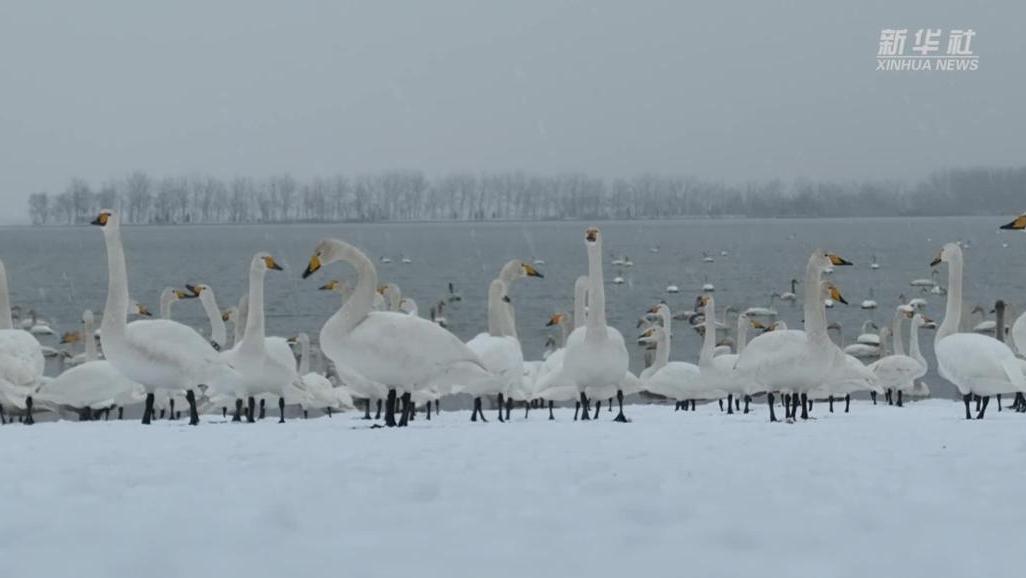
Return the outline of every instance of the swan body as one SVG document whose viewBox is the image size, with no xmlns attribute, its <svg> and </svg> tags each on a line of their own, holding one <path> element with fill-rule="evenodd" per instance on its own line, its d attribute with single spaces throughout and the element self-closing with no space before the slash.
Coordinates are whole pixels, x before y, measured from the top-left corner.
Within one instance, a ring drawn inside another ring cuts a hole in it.
<svg viewBox="0 0 1026 578">
<path fill-rule="evenodd" d="M 934 347 L 940 375 L 955 385 L 963 396 L 973 394 L 984 396 L 1021 391 L 1026 391 L 1026 380 L 1021 362 L 1006 344 L 992 337 L 976 333 L 959 333 L 958 328 L 961 322 L 962 306 L 963 259 L 961 248 L 956 244 L 948 242 L 931 265 L 947 262 L 949 281 L 945 317 L 935 336 Z"/>
<path fill-rule="evenodd" d="M 31 333 L 13 328 L 6 273 L 3 263 L 0 261 L 0 381 L 4 386 L 0 391 L 0 398 L 6 398 L 7 403 L 24 409 L 26 398 L 42 385 L 45 366 L 45 359 L 39 342 Z"/>
</svg>

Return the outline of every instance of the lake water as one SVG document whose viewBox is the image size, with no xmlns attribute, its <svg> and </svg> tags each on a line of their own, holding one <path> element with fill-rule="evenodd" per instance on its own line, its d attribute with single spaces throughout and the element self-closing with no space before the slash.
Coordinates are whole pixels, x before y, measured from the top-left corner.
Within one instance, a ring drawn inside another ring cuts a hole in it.
<svg viewBox="0 0 1026 578">
<path fill-rule="evenodd" d="M 339 304 L 339 297 L 316 289 L 330 278 L 353 280 L 353 271 L 339 263 L 304 281 L 299 277 L 319 239 L 336 236 L 360 247 L 373 259 L 391 257 L 392 264 L 377 263 L 380 280 L 394 282 L 419 303 L 421 314 L 447 294 L 447 284 L 452 281 L 464 298 L 445 312 L 452 331 L 465 340 L 486 329 L 486 288 L 504 262 L 512 258 L 541 259 L 544 279 L 527 278 L 516 283 L 511 290 L 526 359 L 539 359 L 544 347 L 547 319 L 556 311 L 571 311 L 574 278 L 587 272 L 582 222 L 544 222 L 127 227 L 123 228 L 131 295 L 157 312 L 160 290 L 169 285 L 203 282 L 213 287 L 222 308 L 234 304 L 245 289 L 248 264 L 255 251 L 269 251 L 288 268 L 282 273 L 267 273 L 266 294 L 269 334 L 290 335 L 306 330 L 316 340 L 320 327 Z M 853 341 L 865 319 L 888 324 L 900 296 L 928 298 L 927 314 L 939 321 L 944 312 L 943 296 L 923 294 L 908 281 L 930 276 L 930 261 L 945 241 L 968 241 L 965 292 L 967 303 L 992 305 L 999 297 L 1011 304 L 1010 321 L 1026 303 L 1026 238 L 998 229 L 1002 218 L 829 219 L 825 220 L 711 220 L 602 223 L 606 268 L 608 321 L 633 342 L 637 318 L 650 306 L 665 299 L 673 310 L 690 309 L 704 282 L 713 283 L 718 307 L 768 306 L 770 293 L 788 290 L 790 279 L 801 276 L 810 251 L 817 247 L 834 251 L 857 264 L 852 268 L 839 268 L 833 277 L 851 305 L 830 309 L 828 318 L 841 324 L 846 342 Z M 102 311 L 106 294 L 107 272 L 102 232 L 97 228 L 12 228 L 0 228 L 0 258 L 6 263 L 14 305 L 35 309 L 60 331 L 77 329 L 84 308 Z M 674 332 L 672 359 L 696 361 L 700 344 L 699 336 L 679 322 Z M 199 301 L 176 302 L 172 317 L 207 332 Z M 776 303 L 782 318 L 792 327 L 801 327 L 801 307 Z M 953 389 L 933 374 L 926 379 L 936 395 L 952 395 Z M 866 311 L 858 307 L 871 291 L 880 308 Z M 642 369 L 642 350 L 632 345 L 632 370 Z M 622 270 L 609 262 L 626 254 L 635 263 Z M 932 363 L 932 332 L 925 332 L 921 341 Z M 623 286 L 610 283 L 618 273 L 626 278 Z M 667 294 L 668 284 L 679 285 L 680 294 Z M 881 267 L 876 271 L 868 267 L 874 254 Z M 716 258 L 714 263 L 703 262 L 703 251 Z M 401 255 L 411 258 L 413 263 L 400 263 Z M 946 267 L 939 278 L 946 286 Z"/>
</svg>

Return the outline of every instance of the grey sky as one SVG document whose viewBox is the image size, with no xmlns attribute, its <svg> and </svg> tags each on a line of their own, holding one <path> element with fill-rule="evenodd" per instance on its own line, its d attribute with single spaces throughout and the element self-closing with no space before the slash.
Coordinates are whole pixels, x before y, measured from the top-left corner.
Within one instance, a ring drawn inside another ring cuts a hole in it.
<svg viewBox="0 0 1026 578">
<path fill-rule="evenodd" d="M 454 170 L 582 171 L 607 177 L 657 171 L 731 180 L 768 177 L 915 178 L 938 166 L 1022 164 L 1026 105 L 1026 2 L 953 0 L 829 2 L 822 1 L 642 2 L 523 0 L 504 3 L 454 0 L 362 2 L 292 0 L 288 2 L 181 0 L 174 2 L 44 0 L 0 3 L 0 199 L 21 218 L 26 194 L 37 190 L 59 192 L 73 175 L 97 182 L 140 168 L 156 175 L 202 173 L 262 176 L 287 170 L 297 176 L 415 167 L 433 174 Z M 981 70 L 971 73 L 886 73 L 873 71 L 880 30 L 885 27 L 974 28 Z"/>
</svg>

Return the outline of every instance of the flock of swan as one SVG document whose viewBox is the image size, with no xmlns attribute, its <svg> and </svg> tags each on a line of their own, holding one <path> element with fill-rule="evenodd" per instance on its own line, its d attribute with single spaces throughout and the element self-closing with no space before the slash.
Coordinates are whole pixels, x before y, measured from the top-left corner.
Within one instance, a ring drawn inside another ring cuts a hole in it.
<svg viewBox="0 0 1026 578">
<path fill-rule="evenodd" d="M 764 395 L 770 421 L 778 421 L 776 407 L 779 400 L 787 421 L 807 419 L 814 400 L 845 401 L 845 413 L 855 392 L 895 396 L 900 407 L 904 396 L 925 394 L 920 380 L 930 368 L 919 347 L 919 330 L 933 327 L 938 374 L 959 388 L 968 420 L 973 418 L 969 403 L 977 399 L 976 419 L 983 419 L 991 396 L 1026 392 L 1026 361 L 1015 352 L 1026 352 L 1026 313 L 1012 327 L 1012 347 L 992 335 L 961 331 L 964 254 L 958 243 L 946 243 L 930 265 L 947 264 L 946 311 L 938 326 L 912 301 L 897 307 L 891 325 L 861 345 L 881 347 L 880 335 L 893 341 L 892 351 L 867 364 L 832 340 L 826 310 L 835 303 L 846 303 L 838 286 L 824 275 L 851 263 L 835 253 L 816 249 L 809 257 L 804 274 L 780 299 L 796 302 L 802 286 L 803 328 L 792 330 L 779 321 L 768 328 L 756 320 L 760 307 L 738 313 L 734 350 L 717 343 L 717 311 L 713 291 L 702 292 L 689 319 L 704 334 L 697 364 L 670 360 L 673 314 L 664 302 L 649 308 L 639 325 L 638 343 L 654 350 L 652 363 L 637 376 L 629 370 L 627 339 L 607 322 L 601 231 L 588 227 L 583 236 L 589 270 L 575 281 L 573 315 L 554 314 L 548 324 L 559 329 L 560 338 L 541 360 L 525 360 L 517 333 L 512 288 L 521 279 L 542 278 L 535 261 L 511 260 L 489 285 L 487 330 L 465 343 L 447 329 L 440 309 L 426 320 L 394 284 L 380 284 L 374 263 L 359 248 L 336 238 L 317 243 L 303 276 L 304 280 L 336 262 L 348 263 L 358 275 L 353 288 L 332 280 L 319 288 L 342 294 L 342 304 L 321 328 L 318 345 L 331 364 L 330 376 L 310 371 L 311 343 L 305 333 L 289 339 L 265 334 L 264 277 L 283 270 L 271 254 L 259 252 L 250 261 L 248 291 L 237 308 L 219 309 L 212 287 L 201 283 L 163 292 L 160 318 L 129 319 L 129 315 L 151 317 L 144 307 L 131 300 L 118 212 L 103 210 L 93 222 L 104 234 L 108 267 L 107 298 L 98 331 L 91 311 L 83 314 L 83 332 L 64 336 L 69 341 L 84 341 L 84 353 L 55 378 L 44 376 L 44 348 L 36 337 L 50 328 L 36 319 L 14 326 L 4 267 L 0 262 L 0 421 L 17 412 L 30 425 L 36 412 L 71 409 L 87 416 L 144 403 L 142 423 L 148 424 L 166 409 L 187 406 L 189 424 L 198 425 L 200 413 L 232 414 L 232 421 L 254 421 L 276 402 L 283 423 L 286 405 L 307 409 L 348 410 L 362 402 L 367 419 L 375 402 L 387 426 L 406 426 L 421 406 L 429 418 L 443 396 L 466 393 L 475 399 L 471 420 L 485 420 L 482 399 L 495 398 L 500 422 L 508 420 L 515 403 L 528 410 L 547 406 L 551 420 L 555 402 L 575 403 L 575 420 L 599 420 L 603 400 L 615 421 L 626 422 L 623 397 L 642 392 L 676 401 L 676 410 L 694 409 L 697 401 L 726 401 L 726 413 L 749 412 L 753 398 Z M 210 322 L 209 339 L 190 326 L 169 319 L 173 301 L 198 298 Z M 1001 228 L 1026 230 L 1026 214 Z M 226 321 L 235 323 L 235 337 L 229 348 Z M 906 321 L 909 349 L 903 348 Z"/>
</svg>

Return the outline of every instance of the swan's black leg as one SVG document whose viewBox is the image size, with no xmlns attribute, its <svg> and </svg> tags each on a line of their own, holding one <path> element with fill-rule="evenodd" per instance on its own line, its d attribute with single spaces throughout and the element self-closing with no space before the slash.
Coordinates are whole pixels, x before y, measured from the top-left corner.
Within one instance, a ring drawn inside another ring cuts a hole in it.
<svg viewBox="0 0 1026 578">
<path fill-rule="evenodd" d="M 158 419 L 164 419 L 166 410 L 162 408 L 159 413 L 159 415 Z"/>
<path fill-rule="evenodd" d="M 985 412 L 989 403 L 990 395 L 987 396 L 983 396 L 982 400 L 982 404 L 978 413 L 975 419 L 984 419 Z"/>
<path fill-rule="evenodd" d="M 326 409 L 326 412 L 329 418 L 332 418 L 333 416 L 333 410 L 330 406 L 324 409 Z"/>
<path fill-rule="evenodd" d="M 678 399 L 676 402 L 675 400 L 675 412 L 680 411 L 681 407 L 681 403 Z"/>
<path fill-rule="evenodd" d="M 118 409 L 118 420 L 122 420 L 123 418 L 123 414 L 124 408 L 123 406 L 119 406 Z"/>
<path fill-rule="evenodd" d="M 436 399 L 435 402 L 435 412 L 436 416 L 440 416 L 440 400 Z"/>
<path fill-rule="evenodd" d="M 258 419 L 261 420 L 265 419 L 266 415 L 266 398 L 261 398 L 259 402 L 259 412 Z"/>
<path fill-rule="evenodd" d="M 828 398 L 828 403 L 829 413 L 833 413 L 834 411 L 834 398 L 831 394 Z"/>
<path fill-rule="evenodd" d="M 227 408 L 228 407 L 224 406 L 222 408 L 222 415 L 223 419 L 227 419 Z"/>
<path fill-rule="evenodd" d="M 380 420 L 382 412 L 383 400 L 379 398 L 376 402 L 376 415 L 374 419 L 376 420 Z"/>
<path fill-rule="evenodd" d="M 997 409 L 999 413 L 1000 412 L 1002 411 L 1002 403 L 1001 394 L 996 394 Z"/>
<path fill-rule="evenodd" d="M 800 400 L 802 408 L 801 419 L 807 420 L 809 416 L 808 412 L 809 406 L 809 401 L 805 392 L 800 395 Z"/>
<path fill-rule="evenodd" d="M 741 400 L 739 395 L 738 397 L 735 397 L 735 409 L 736 411 L 740 411 L 740 404 Z"/>
<path fill-rule="evenodd" d="M 612 405 L 613 399 L 612 397 L 608 399 L 608 401 L 607 408 L 608 406 L 607 412 L 612 412 Z"/>
<path fill-rule="evenodd" d="M 154 399 L 155 397 L 153 393 L 147 393 L 145 403 L 144 411 L 141 423 L 148 426 L 151 422 L 153 411 Z"/>
<path fill-rule="evenodd" d="M 718 403 L 720 411 L 722 412 L 723 410 L 723 401 L 722 399 L 718 399 Z"/>
<path fill-rule="evenodd" d="M 497 397 L 498 412 L 497 413 L 498 420 L 500 423 L 504 423 L 504 419 L 503 415 L 505 402 L 504 399 L 504 395 L 500 392 Z"/>
<path fill-rule="evenodd" d="M 729 393 L 727 399 L 727 415 L 734 415 L 734 398 L 732 393 Z"/>
<path fill-rule="evenodd" d="M 426 404 L 425 408 L 426 414 L 426 419 L 430 421 L 432 412 L 431 401 L 429 400 Z"/>
<path fill-rule="evenodd" d="M 0 404 L 0 425 L 3 425 L 7 423 L 4 412 L 2 404 Z"/>
<path fill-rule="evenodd" d="M 965 407 L 965 411 L 966 419 L 968 420 L 972 419 L 970 411 L 971 394 L 963 394 L 963 400 Z"/>
<path fill-rule="evenodd" d="M 896 406 L 899 407 L 903 407 L 903 393 L 900 389 L 897 391 L 896 398 Z"/>
<path fill-rule="evenodd" d="M 186 399 L 189 405 L 189 424 L 194 426 L 199 424 L 198 411 L 194 391 L 190 389 L 186 393 Z"/>
<path fill-rule="evenodd" d="M 404 392 L 402 396 L 402 412 L 399 424 L 400 427 L 406 427 L 410 419 L 410 415 L 412 412 L 412 407 L 411 394 L 408 392 Z"/>
<path fill-rule="evenodd" d="M 285 423 L 285 402 L 284 397 L 280 396 L 278 400 L 278 404 L 280 416 L 279 423 Z M 308 417 L 307 416 L 307 411 L 304 407 L 304 418 Z"/>
<path fill-rule="evenodd" d="M 525 420 L 528 419 L 529 413 L 529 411 L 534 403 L 534 400 L 530 401 L 531 402 L 525 401 L 524 404 L 525 402 L 524 408 L 525 406 Z"/>
<path fill-rule="evenodd" d="M 235 400 L 235 411 L 233 415 L 232 422 L 241 422 L 241 418 L 242 412 L 243 401 L 240 397 Z"/>
<path fill-rule="evenodd" d="M 506 400 L 506 408 L 505 406 L 506 412 L 505 418 L 508 422 L 510 419 L 510 417 L 513 406 L 513 401 L 512 397 L 507 397 Z"/>
<path fill-rule="evenodd" d="M 395 389 L 389 389 L 388 392 L 385 404 L 385 423 L 387 427 L 395 427 L 396 425 L 395 417 L 396 403 L 396 398 L 397 394 Z"/>
<path fill-rule="evenodd" d="M 746 394 L 745 396 L 744 394 L 744 407 L 743 412 L 744 414 L 748 414 L 750 412 L 749 405 L 752 399 L 751 396 Z"/>
<path fill-rule="evenodd" d="M 590 403 L 585 393 L 580 391 L 580 400 L 582 413 L 581 414 L 581 421 L 590 421 Z"/>
<path fill-rule="evenodd" d="M 844 413 L 849 413 L 850 408 L 850 404 L 851 398 L 850 394 L 846 394 L 845 399 L 845 408 Z"/>
<path fill-rule="evenodd" d="M 247 423 L 255 423 L 256 407 L 256 402 L 254 396 L 249 396 L 247 402 Z"/>
<path fill-rule="evenodd" d="M 580 412 L 581 405 L 580 401 L 576 401 L 575 404 L 575 408 L 574 421 L 578 421 L 579 412 Z"/>
<path fill-rule="evenodd" d="M 599 401 L 596 401 L 596 411 L 593 418 L 594 420 L 598 420 L 599 418 L 600 413 L 601 409 L 601 400 L 597 400 Z"/>
<path fill-rule="evenodd" d="M 33 400 L 32 396 L 27 396 L 25 401 L 26 405 L 26 417 L 24 421 L 24 425 L 30 425 L 34 424 L 33 409 Z"/>
<path fill-rule="evenodd" d="M 767 399 L 769 408 L 770 416 L 770 421 L 774 422 L 778 421 L 775 415 L 774 404 L 774 394 L 771 392 L 767 392 Z"/>
<path fill-rule="evenodd" d="M 616 397 L 618 405 L 618 413 L 614 420 L 616 422 L 627 423 L 628 421 L 623 412 L 623 395 L 622 390 L 618 390 Z"/>
<path fill-rule="evenodd" d="M 691 407 L 691 411 L 696 411 L 696 400 L 692 399 L 693 400 L 690 400 Z"/>
<path fill-rule="evenodd" d="M 365 409 L 365 414 L 363 418 L 365 420 L 370 420 L 372 419 L 370 411 L 371 402 L 370 398 L 366 398 Z"/>
<path fill-rule="evenodd" d="M 169 409 L 168 420 L 175 420 L 176 416 L 174 408 L 175 404 L 174 401 L 174 397 L 169 397 Z"/>
<path fill-rule="evenodd" d="M 553 411 L 554 402 L 550 399 L 548 403 L 549 415 L 549 420 L 555 420 L 554 416 Z"/>
<path fill-rule="evenodd" d="M 873 405 L 877 405 L 877 392 L 875 391 L 871 391 L 870 394 L 873 404 Z"/>
</svg>

